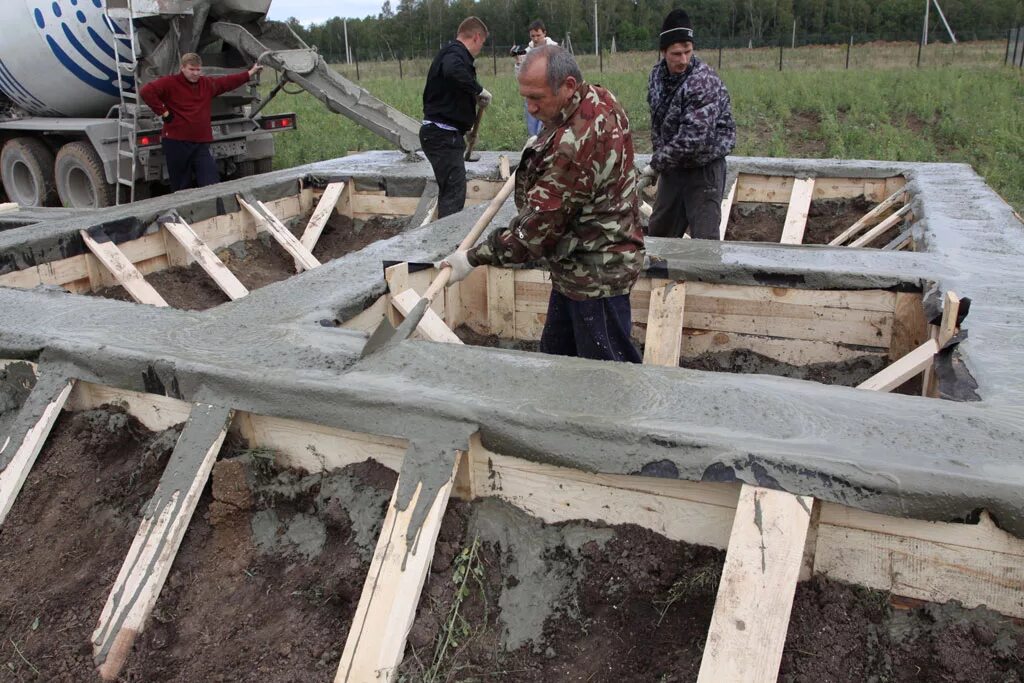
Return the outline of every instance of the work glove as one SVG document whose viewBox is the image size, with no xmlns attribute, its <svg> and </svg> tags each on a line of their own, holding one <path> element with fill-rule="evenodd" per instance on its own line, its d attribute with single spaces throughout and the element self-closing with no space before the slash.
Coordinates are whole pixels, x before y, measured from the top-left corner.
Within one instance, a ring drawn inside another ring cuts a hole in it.
<svg viewBox="0 0 1024 683">
<path fill-rule="evenodd" d="M 161 116 L 163 123 L 170 123 L 174 118 L 174 113 L 170 110 L 168 110 Z"/>
<path fill-rule="evenodd" d="M 478 103 L 479 107 L 484 108 L 488 106 L 491 102 L 493 97 L 491 93 L 485 88 L 481 90 L 478 96 Z"/>
<path fill-rule="evenodd" d="M 467 251 L 457 250 L 440 262 L 440 268 L 450 267 L 452 272 L 448 282 L 449 286 L 463 280 L 471 273 L 474 267 L 468 262 Z"/>
<path fill-rule="evenodd" d="M 648 163 L 641 171 L 641 176 L 648 179 L 648 183 L 652 183 L 659 175 L 657 171 Z"/>
</svg>

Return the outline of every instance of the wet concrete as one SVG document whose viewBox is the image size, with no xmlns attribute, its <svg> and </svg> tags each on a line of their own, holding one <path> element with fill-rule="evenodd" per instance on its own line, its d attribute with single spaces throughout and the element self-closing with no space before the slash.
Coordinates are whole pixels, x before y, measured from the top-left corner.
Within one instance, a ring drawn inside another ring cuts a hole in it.
<svg viewBox="0 0 1024 683">
<path fill-rule="evenodd" d="M 637 367 L 513 352 L 410 341 L 360 360 L 365 334 L 320 326 L 320 319 L 347 320 L 384 291 L 382 260 L 433 261 L 449 252 L 484 208 L 478 207 L 405 233 L 201 314 L 49 292 L 0 289 L 0 357 L 37 358 L 62 363 L 76 377 L 112 386 L 165 393 L 185 399 L 410 439 L 417 454 L 401 474 L 406 488 L 425 475 L 436 485 L 451 473 L 447 455 L 479 427 L 487 446 L 504 453 L 596 471 L 630 473 L 652 462 L 669 462 L 681 478 L 746 481 L 888 514 L 939 520 L 963 519 L 978 508 L 988 508 L 1004 528 L 1024 537 L 1024 467 L 1018 455 L 1024 436 L 1021 293 L 1016 284 L 1024 257 L 1024 236 L 1011 211 L 968 166 L 949 164 L 733 159 L 732 167 L 755 174 L 877 177 L 905 174 L 924 244 L 920 253 L 651 239 L 652 274 L 713 282 L 835 289 L 884 288 L 927 291 L 933 308 L 947 288 L 975 300 L 967 323 L 971 338 L 957 349 L 956 358 L 978 381 L 979 402 L 969 404 L 873 393 L 779 378 L 723 375 L 675 368 Z M 409 163 L 400 153 L 374 152 L 166 197 L 103 212 L 0 233 L 0 271 L 38 254 L 74 250 L 77 228 L 138 214 L 141 225 L 173 206 L 192 219 L 231 205 L 233 193 L 243 187 L 264 199 L 296 191 L 299 179 L 327 180 L 355 175 L 370 183 L 401 176 L 406 184 L 431 177 L 427 162 Z M 496 177 L 497 154 L 487 153 L 469 168 L 471 177 Z M 507 203 L 492 225 L 502 225 L 514 212 Z"/>
</svg>

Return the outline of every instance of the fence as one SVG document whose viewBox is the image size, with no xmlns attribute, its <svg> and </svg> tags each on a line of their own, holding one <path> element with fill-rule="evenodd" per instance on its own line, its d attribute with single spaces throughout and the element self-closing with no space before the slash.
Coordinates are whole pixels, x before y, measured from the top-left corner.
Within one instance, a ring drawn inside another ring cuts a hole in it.
<svg viewBox="0 0 1024 683">
<path fill-rule="evenodd" d="M 973 40 L 954 43 L 935 41 L 923 46 L 918 40 L 889 40 L 896 37 L 859 34 L 844 36 L 787 36 L 779 42 L 763 41 L 756 45 L 750 40 L 713 38 L 697 43 L 697 55 L 718 70 L 746 69 L 800 70 L 883 69 L 952 66 L 956 65 L 995 67 L 1005 63 L 1019 65 L 1024 55 L 1024 28 L 1011 29 L 1004 43 L 1003 34 L 980 36 Z M 323 52 L 325 58 L 349 78 L 424 78 L 434 54 L 423 50 L 415 51 L 375 45 L 371 49 L 365 46 L 351 45 L 352 61 L 346 64 L 344 52 Z M 628 72 L 653 64 L 658 58 L 657 51 L 649 48 L 601 50 L 596 54 L 572 38 L 571 42 L 581 67 L 586 72 Z M 511 46 L 489 44 L 477 58 L 477 71 L 482 75 L 512 75 L 514 60 L 509 53 Z"/>
</svg>

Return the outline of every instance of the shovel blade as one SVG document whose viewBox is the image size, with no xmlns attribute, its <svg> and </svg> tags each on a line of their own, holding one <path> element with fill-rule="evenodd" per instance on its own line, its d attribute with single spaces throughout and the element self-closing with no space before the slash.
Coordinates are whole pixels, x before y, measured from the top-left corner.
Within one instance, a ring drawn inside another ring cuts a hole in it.
<svg viewBox="0 0 1024 683">
<path fill-rule="evenodd" d="M 387 347 L 398 343 L 410 337 L 422 319 L 430 302 L 427 298 L 421 298 L 414 308 L 408 314 L 403 322 L 396 328 L 392 325 L 386 316 L 371 335 L 363 349 L 360 357 L 364 358 Z"/>
</svg>

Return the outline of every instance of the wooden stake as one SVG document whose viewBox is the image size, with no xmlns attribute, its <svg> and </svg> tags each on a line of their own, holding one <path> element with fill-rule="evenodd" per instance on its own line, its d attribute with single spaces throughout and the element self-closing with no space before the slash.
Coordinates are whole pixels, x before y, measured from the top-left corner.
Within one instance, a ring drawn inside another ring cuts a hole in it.
<svg viewBox="0 0 1024 683">
<path fill-rule="evenodd" d="M 247 295 L 248 291 L 228 268 L 191 228 L 185 221 L 163 223 L 162 225 L 193 258 L 231 300 L 236 300 Z"/>
<path fill-rule="evenodd" d="M 134 299 L 138 303 L 164 307 L 169 306 L 154 288 L 146 281 L 142 275 L 113 242 L 96 242 L 85 229 L 79 231 L 87 247 Z"/>
<path fill-rule="evenodd" d="M 647 322 L 646 341 L 643 364 L 656 365 L 678 367 L 681 351 L 686 284 L 681 281 L 676 281 L 651 291 L 649 312 Z"/>
<path fill-rule="evenodd" d="M 716 683 L 722 681 L 743 681 L 747 683 L 775 682 L 777 678 L 797 581 L 800 572 L 814 498 L 746 485 L 741 490 L 720 585 L 698 677 L 699 683 Z"/>
<path fill-rule="evenodd" d="M 0 525 L 2 525 L 38 456 L 53 426 L 66 402 L 74 384 L 74 380 L 64 380 L 64 384 L 57 390 L 56 395 L 43 406 L 38 415 L 27 415 L 32 406 L 42 402 L 35 394 L 50 391 L 54 388 L 54 377 L 48 380 L 40 377 L 19 417 L 30 421 L 34 424 L 26 432 L 20 443 L 14 443 L 8 434 L 0 435 L 0 458 L 15 449 L 7 465 L 0 473 Z M 62 380 L 56 377 L 58 383 Z"/>
<path fill-rule="evenodd" d="M 901 188 L 873 208 L 861 218 L 835 238 L 828 244 L 831 246 L 837 246 L 842 244 L 865 228 L 873 221 L 895 205 L 904 199 L 905 191 Z"/>
<path fill-rule="evenodd" d="M 92 637 L 94 657 L 101 677 L 107 681 L 115 681 L 130 653 L 137 635 L 143 631 L 161 590 L 231 422 L 233 411 L 226 408 L 198 403 L 193 405 L 189 418 L 168 463 L 109 596 Z"/>
<path fill-rule="evenodd" d="M 395 505 L 401 479 L 397 484 L 388 509 L 334 681 L 356 683 L 394 680 L 403 657 L 407 636 L 413 622 L 455 476 L 457 465 L 461 456 L 457 453 L 452 460 L 452 469 L 448 481 L 440 487 L 414 540 L 410 542 L 407 535 L 422 489 L 421 484 L 404 510 L 398 510 Z"/>
<path fill-rule="evenodd" d="M 428 307 L 416 329 L 426 340 L 461 344 L 463 343 L 445 323 L 443 319 L 432 309 Z M 391 297 L 392 306 L 404 317 L 419 303 L 422 296 L 411 289 L 407 289 Z"/>
<path fill-rule="evenodd" d="M 920 373 L 932 365 L 934 357 L 939 348 L 935 340 L 929 339 L 911 352 L 858 385 L 857 388 L 884 392 L 888 392 L 900 386 L 905 382 Z"/>
<path fill-rule="evenodd" d="M 499 155 L 499 175 L 502 180 L 506 180 L 510 177 L 511 173 L 510 164 L 507 156 L 503 155 Z"/>
<path fill-rule="evenodd" d="M 939 351 L 955 335 L 957 328 L 957 319 L 959 315 L 960 298 L 953 292 L 947 291 L 944 297 L 943 311 L 940 326 L 930 326 L 930 337 L 936 344 Z M 922 385 L 922 396 L 935 396 L 937 392 L 933 367 L 930 363 L 925 370 Z"/>
<path fill-rule="evenodd" d="M 513 338 L 515 331 L 515 271 L 505 268 L 488 266 L 487 270 L 487 311 L 489 331 L 500 338 Z"/>
<path fill-rule="evenodd" d="M 815 182 L 814 178 L 798 178 L 794 181 L 780 244 L 801 244 L 806 226 L 807 219 Z"/>
<path fill-rule="evenodd" d="M 266 207 L 262 202 L 256 201 L 256 207 L 250 205 L 242 198 L 238 196 L 238 202 L 253 218 L 262 228 L 269 232 L 280 245 L 307 270 L 317 267 L 321 264 L 309 251 Z"/>
<path fill-rule="evenodd" d="M 311 254 L 328 220 L 337 206 L 345 186 L 345 182 L 336 182 L 327 185 L 301 237 L 300 242 Z M 301 272 L 304 268 L 300 260 L 296 259 L 296 272 Z"/>
<path fill-rule="evenodd" d="M 724 240 L 731 211 L 731 207 L 735 199 L 738 182 L 738 177 L 733 181 L 725 198 L 722 203 L 721 211 L 720 234 L 720 240 Z"/>
<path fill-rule="evenodd" d="M 884 233 L 899 222 L 910 212 L 911 206 L 907 204 L 864 234 L 849 244 L 850 247 L 861 247 L 865 246 Z"/>
</svg>

